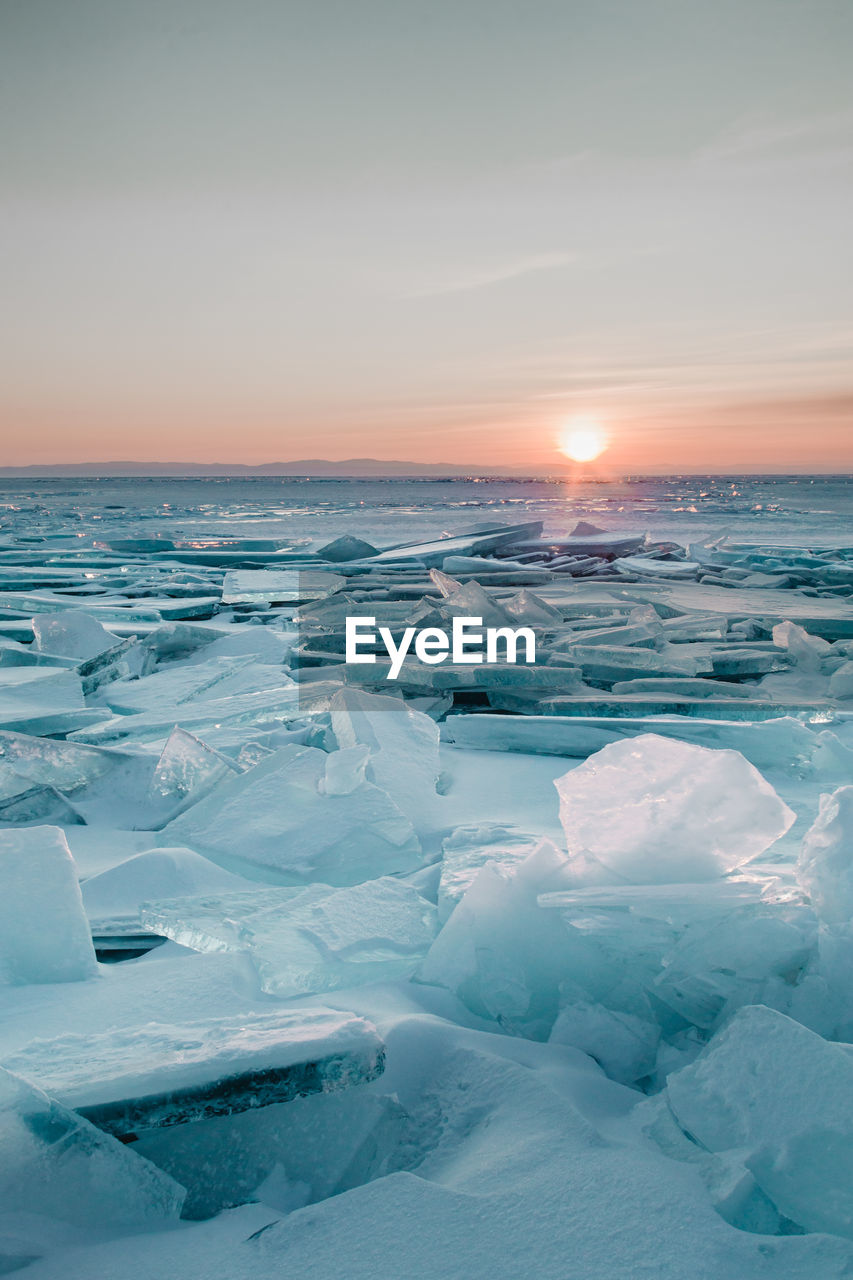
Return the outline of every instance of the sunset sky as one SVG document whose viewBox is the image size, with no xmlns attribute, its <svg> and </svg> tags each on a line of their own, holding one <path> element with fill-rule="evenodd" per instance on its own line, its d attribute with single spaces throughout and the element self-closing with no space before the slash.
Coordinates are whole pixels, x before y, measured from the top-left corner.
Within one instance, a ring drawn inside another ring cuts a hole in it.
<svg viewBox="0 0 853 1280">
<path fill-rule="evenodd" d="M 118 459 L 260 462 L 278 459 L 355 456 L 533 468 L 553 465 L 562 433 L 592 421 L 609 443 L 601 464 L 617 471 L 853 470 L 853 5 L 847 0 L 200 0 L 2 0 L 0 7 L 0 205 L 3 285 L 0 465 Z"/>
</svg>

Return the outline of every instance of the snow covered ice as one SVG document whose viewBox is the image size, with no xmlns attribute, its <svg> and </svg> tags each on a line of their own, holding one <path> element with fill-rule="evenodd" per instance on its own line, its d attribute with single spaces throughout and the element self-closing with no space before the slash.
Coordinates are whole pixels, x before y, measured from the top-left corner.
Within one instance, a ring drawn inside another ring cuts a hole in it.
<svg viewBox="0 0 853 1280">
<path fill-rule="evenodd" d="M 138 1229 L 178 1218 L 184 1197 L 183 1189 L 167 1175 L 25 1079 L 0 1068 L 0 1202 L 4 1218 L 15 1210 L 33 1212 L 81 1227 Z M 0 1245 L 0 1266 L 4 1263 Z"/>
<path fill-rule="evenodd" d="M 799 516 L 786 543 L 708 482 L 717 506 L 690 516 L 661 483 L 648 503 L 601 491 L 584 509 L 560 490 L 461 482 L 423 490 L 393 481 L 362 502 L 357 484 L 209 488 L 189 481 L 124 487 L 115 505 L 77 494 L 74 520 L 29 498 L 3 509 L 0 547 L 0 1270 L 74 1280 L 139 1274 L 253 1280 L 281 1275 L 544 1277 L 684 1276 L 828 1280 L 853 1271 L 853 802 L 853 553 L 833 519 Z M 536 633 L 536 661 L 426 664 L 410 653 L 393 682 L 386 662 L 347 664 L 346 618 L 373 618 L 394 636 L 468 617 Z"/>
<path fill-rule="evenodd" d="M 323 1009 L 174 1024 L 154 1022 L 127 1031 L 85 1036 L 73 1034 L 36 1042 L 9 1060 L 10 1066 L 106 1131 L 128 1140 L 138 1133 L 265 1106 L 296 1096 L 332 1091 L 380 1075 L 384 1064 L 383 1045 L 373 1026 L 365 1020 Z"/>
<path fill-rule="evenodd" d="M 692 1064 L 669 1077 L 665 1097 L 680 1127 L 709 1152 L 734 1152 L 781 1214 L 804 1229 L 853 1236 L 853 1153 L 850 1142 L 853 1131 L 853 1058 L 844 1048 L 829 1043 L 780 1014 L 761 1006 L 750 1006 L 741 1010 Z"/>
</svg>

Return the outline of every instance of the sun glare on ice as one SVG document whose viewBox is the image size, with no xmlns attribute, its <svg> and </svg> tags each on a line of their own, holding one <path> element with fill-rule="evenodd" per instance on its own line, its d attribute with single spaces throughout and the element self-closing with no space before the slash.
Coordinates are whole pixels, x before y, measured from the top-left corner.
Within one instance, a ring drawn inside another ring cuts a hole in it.
<svg viewBox="0 0 853 1280">
<path fill-rule="evenodd" d="M 592 461 L 600 455 L 607 447 L 607 441 L 605 435 L 599 427 L 593 425 L 569 428 L 561 436 L 559 444 L 560 451 L 571 460 L 580 463 Z"/>
</svg>

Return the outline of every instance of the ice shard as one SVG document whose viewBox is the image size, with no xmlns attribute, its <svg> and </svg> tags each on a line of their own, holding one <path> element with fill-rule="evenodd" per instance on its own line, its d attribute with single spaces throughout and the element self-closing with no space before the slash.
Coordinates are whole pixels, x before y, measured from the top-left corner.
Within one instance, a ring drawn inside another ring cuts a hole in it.
<svg viewBox="0 0 853 1280">
<path fill-rule="evenodd" d="M 420 834 L 436 822 L 437 810 L 436 784 L 439 774 L 439 729 L 430 717 L 412 708 L 400 699 L 371 694 L 352 688 L 345 688 L 332 699 L 330 706 L 332 728 L 340 748 L 350 748 L 360 745 L 368 748 L 367 778 L 385 791 L 408 818 Z"/>
<path fill-rule="evenodd" d="M 610 744 L 555 782 L 560 798 L 560 815 L 578 884 L 690 882 L 713 879 L 736 868 L 761 853 L 790 828 L 796 817 L 761 774 L 739 752 L 706 748 L 645 733 L 631 740 Z"/>
<path fill-rule="evenodd" d="M 80 660 L 89 660 L 102 654 L 117 646 L 117 637 L 109 632 L 95 617 L 83 610 L 63 610 L 54 614 L 38 614 L 33 619 L 34 645 L 39 651 Z"/>
<path fill-rule="evenodd" d="M 275 871 L 289 883 L 317 881 L 346 886 L 391 873 L 412 870 L 422 863 L 421 846 L 408 819 L 385 791 L 364 779 L 347 794 L 328 793 L 325 786 L 329 756 L 314 747 L 284 746 L 245 773 L 223 781 L 212 793 L 167 825 L 160 834 L 161 845 L 187 844 L 230 868 L 248 863 Z"/>
<path fill-rule="evenodd" d="M 293 569 L 284 570 L 261 569 L 233 570 L 226 573 L 223 588 L 222 601 L 226 604 L 282 604 L 326 598 L 345 584 L 345 579 L 339 575 L 319 570 Z"/>
<path fill-rule="evenodd" d="M 145 850 L 121 863 L 88 878 L 82 885 L 82 900 L 92 929 L 101 933 L 140 925 L 140 905 L 152 899 L 186 897 L 202 894 L 248 889 L 248 883 L 240 877 L 233 875 L 191 849 L 178 847 Z"/>
<path fill-rule="evenodd" d="M 796 869 L 797 879 L 823 920 L 833 925 L 850 925 L 853 920 L 853 785 L 838 788 L 833 794 L 821 796 L 819 815 L 804 838 Z"/>
<path fill-rule="evenodd" d="M 52 826 L 36 826 L 0 832 L 0 984 L 60 983 L 86 980 L 97 976 L 97 962 L 72 858 L 62 830 Z"/>
</svg>

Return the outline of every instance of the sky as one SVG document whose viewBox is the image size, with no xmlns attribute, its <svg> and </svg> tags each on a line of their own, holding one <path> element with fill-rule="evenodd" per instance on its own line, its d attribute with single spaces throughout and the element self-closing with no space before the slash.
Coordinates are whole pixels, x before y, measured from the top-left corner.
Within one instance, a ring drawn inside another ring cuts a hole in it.
<svg viewBox="0 0 853 1280">
<path fill-rule="evenodd" d="M 597 464 L 611 471 L 853 471 L 853 4 L 848 0 L 164 0 L 0 0 L 0 361 L 0 465 L 130 459 L 257 463 L 280 459 L 369 457 L 533 469 L 560 465 L 564 434 L 591 424 L 608 446 Z"/>
</svg>

